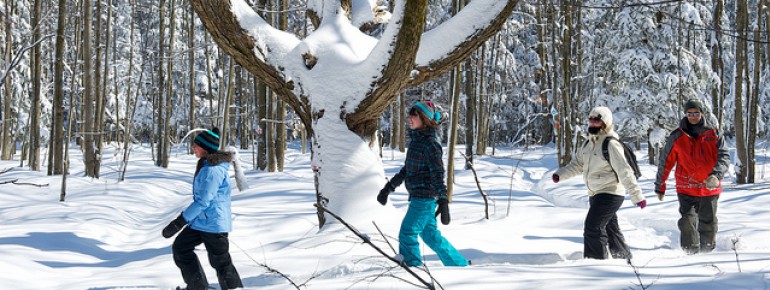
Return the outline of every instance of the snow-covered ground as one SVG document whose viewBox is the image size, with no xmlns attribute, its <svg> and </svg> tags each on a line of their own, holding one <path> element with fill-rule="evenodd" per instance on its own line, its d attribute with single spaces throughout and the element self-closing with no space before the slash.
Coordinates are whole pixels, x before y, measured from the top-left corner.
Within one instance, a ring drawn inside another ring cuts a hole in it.
<svg viewBox="0 0 770 290">
<path fill-rule="evenodd" d="M 770 171 L 767 154 L 758 146 L 757 184 L 737 186 L 727 177 L 725 193 L 720 197 L 718 245 L 713 253 L 687 256 L 679 248 L 677 201 L 672 193 L 661 203 L 651 191 L 656 168 L 641 160 L 643 175 L 640 181 L 650 206 L 641 211 L 627 200 L 619 212 L 620 225 L 633 252 L 633 267 L 620 260 L 582 260 L 582 228 L 588 202 L 582 179 L 578 177 L 554 185 L 549 176 L 556 167 L 555 150 L 549 147 L 529 149 L 496 149 L 496 156 L 476 157 L 476 167 L 482 187 L 490 197 L 489 220 L 484 217 L 484 204 L 470 170 L 457 170 L 451 225 L 438 228 L 474 265 L 463 268 L 443 267 L 433 252 L 423 249 L 428 269 L 440 287 L 451 289 L 770 289 Z M 117 183 L 119 162 L 114 148 L 106 149 L 100 179 L 83 178 L 82 159 L 77 148 L 71 152 L 72 174 L 67 180 L 66 202 L 59 202 L 62 176 L 50 176 L 19 166 L 19 159 L 0 162 L 0 183 L 14 180 L 21 184 L 0 184 L 0 289 L 171 289 L 184 283 L 171 258 L 171 239 L 162 238 L 159 231 L 190 203 L 195 158 L 174 147 L 169 169 L 154 167 L 148 147 L 134 149 L 124 183 Z M 290 148 L 283 173 L 258 172 L 251 169 L 251 151 L 242 151 L 241 158 L 251 188 L 240 193 L 233 185 L 234 230 L 231 234 L 231 254 L 247 289 L 295 289 L 288 280 L 266 270 L 266 265 L 284 274 L 303 289 L 415 289 L 418 282 L 336 222 L 319 231 L 314 205 L 315 196 L 309 155 Z M 407 205 L 405 188 L 401 185 L 382 212 L 373 214 L 370 220 L 349 221 L 387 253 L 394 253 L 374 226 L 375 222 L 393 246 Z M 406 155 L 386 149 L 383 153 L 387 177 L 396 174 Z M 198 251 L 212 285 L 217 286 L 213 269 L 208 266 L 205 250 Z M 374 202 L 379 188 L 360 188 Z M 423 279 L 431 279 L 425 271 L 417 271 Z M 667 182 L 673 188 L 673 178 Z"/>
</svg>

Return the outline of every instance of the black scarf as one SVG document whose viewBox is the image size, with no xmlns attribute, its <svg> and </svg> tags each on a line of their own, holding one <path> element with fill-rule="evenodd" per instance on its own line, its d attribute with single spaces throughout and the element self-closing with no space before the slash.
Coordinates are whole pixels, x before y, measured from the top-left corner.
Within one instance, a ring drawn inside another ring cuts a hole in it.
<svg viewBox="0 0 770 290">
<path fill-rule="evenodd" d="M 705 126 L 705 121 L 702 117 L 701 120 L 696 124 L 691 124 L 687 121 L 685 119 L 685 122 L 684 131 L 689 135 L 696 138 L 706 130 L 704 124 Z"/>
</svg>

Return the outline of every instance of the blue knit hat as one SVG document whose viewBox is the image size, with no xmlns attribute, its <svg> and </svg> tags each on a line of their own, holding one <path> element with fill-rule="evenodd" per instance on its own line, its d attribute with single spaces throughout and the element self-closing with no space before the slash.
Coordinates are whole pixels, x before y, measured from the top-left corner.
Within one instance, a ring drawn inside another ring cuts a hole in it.
<svg viewBox="0 0 770 290">
<path fill-rule="evenodd" d="M 218 128 L 214 127 L 210 130 L 206 130 L 196 136 L 194 140 L 194 144 L 196 144 L 204 149 L 209 153 L 213 153 L 219 151 L 219 143 L 220 137 Z"/>
<path fill-rule="evenodd" d="M 437 110 L 436 109 L 432 101 L 428 100 L 424 101 L 420 101 L 416 102 L 413 106 L 413 109 L 419 110 L 423 112 L 428 118 L 429 119 L 433 120 L 436 122 L 440 122 L 442 118 L 442 113 Z"/>
</svg>

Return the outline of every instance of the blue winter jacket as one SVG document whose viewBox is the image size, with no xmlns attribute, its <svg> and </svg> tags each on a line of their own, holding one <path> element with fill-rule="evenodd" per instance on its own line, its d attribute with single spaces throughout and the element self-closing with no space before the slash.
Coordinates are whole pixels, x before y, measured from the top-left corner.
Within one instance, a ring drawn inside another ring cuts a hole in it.
<svg viewBox="0 0 770 290">
<path fill-rule="evenodd" d="M 399 186 L 405 180 L 407 190 L 409 194 L 410 199 L 416 197 L 422 198 L 447 199 L 447 193 L 444 177 L 445 171 L 442 158 L 443 151 L 441 146 L 436 139 L 435 129 L 429 128 L 422 130 L 408 130 L 411 140 L 408 148 L 404 167 L 396 174 L 390 182 L 394 188 Z"/>
<path fill-rule="evenodd" d="M 203 160 L 203 165 L 195 176 L 193 183 L 193 203 L 188 206 L 182 213 L 184 218 L 192 229 L 210 233 L 219 233 L 230 232 L 232 228 L 231 211 L 231 189 L 228 180 L 228 172 L 230 164 L 230 160 L 226 160 L 229 155 L 220 151 L 209 155 L 207 159 Z"/>
</svg>

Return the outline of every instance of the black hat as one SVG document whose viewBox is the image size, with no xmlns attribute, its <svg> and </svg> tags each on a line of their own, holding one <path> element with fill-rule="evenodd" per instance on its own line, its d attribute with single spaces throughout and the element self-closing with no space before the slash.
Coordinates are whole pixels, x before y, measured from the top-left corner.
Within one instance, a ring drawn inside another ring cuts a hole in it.
<svg viewBox="0 0 770 290">
<path fill-rule="evenodd" d="M 689 109 L 693 109 L 693 108 L 697 109 L 701 112 L 704 112 L 704 105 L 701 100 L 697 99 L 691 99 L 687 101 L 684 106 L 684 110 L 686 113 Z"/>
<path fill-rule="evenodd" d="M 204 149 L 209 153 L 213 153 L 219 150 L 219 143 L 220 137 L 218 128 L 214 127 L 210 130 L 206 130 L 196 136 L 194 140 L 194 144 L 196 144 Z"/>
</svg>

